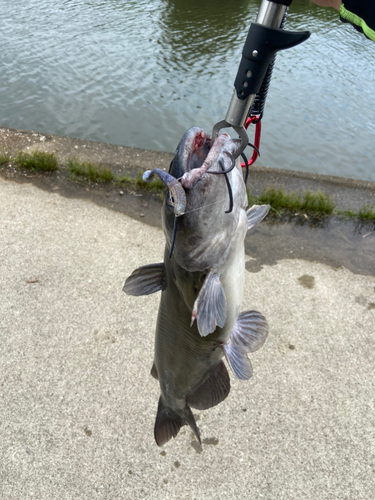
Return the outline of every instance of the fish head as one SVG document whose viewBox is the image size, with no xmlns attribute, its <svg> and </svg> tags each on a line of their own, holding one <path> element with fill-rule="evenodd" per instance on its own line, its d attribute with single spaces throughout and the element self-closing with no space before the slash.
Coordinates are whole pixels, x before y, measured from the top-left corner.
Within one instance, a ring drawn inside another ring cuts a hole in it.
<svg viewBox="0 0 375 500">
<path fill-rule="evenodd" d="M 234 161 L 234 153 L 238 145 L 228 134 L 221 134 L 213 142 L 210 135 L 200 128 L 194 126 L 184 134 L 178 146 L 170 166 L 169 173 L 173 178 L 178 179 L 185 192 L 186 202 L 183 213 L 178 215 L 173 252 L 174 258 L 180 266 L 189 271 L 202 271 L 209 268 L 223 256 L 233 236 L 238 229 L 239 221 L 243 222 L 243 213 L 247 206 L 247 195 L 239 160 Z M 175 223 L 174 199 L 170 192 L 166 192 L 162 211 L 163 227 L 168 247 L 172 246 Z"/>
</svg>

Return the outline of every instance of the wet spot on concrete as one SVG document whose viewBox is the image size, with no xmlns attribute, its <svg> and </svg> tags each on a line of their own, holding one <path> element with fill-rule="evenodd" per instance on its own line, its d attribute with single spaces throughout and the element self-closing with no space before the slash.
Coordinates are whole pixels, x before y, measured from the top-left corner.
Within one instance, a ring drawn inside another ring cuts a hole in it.
<svg viewBox="0 0 375 500">
<path fill-rule="evenodd" d="M 372 310 L 375 309 L 375 303 L 371 302 L 368 304 L 368 310 Z"/>
<path fill-rule="evenodd" d="M 203 444 L 208 445 L 214 445 L 216 446 L 219 442 L 219 440 L 215 437 L 211 437 L 213 438 L 207 438 L 203 439 Z"/>
<path fill-rule="evenodd" d="M 168 484 L 168 480 L 167 479 L 163 479 L 163 482 L 165 485 Z"/>
<path fill-rule="evenodd" d="M 245 263 L 245 269 L 250 272 L 253 273 L 257 273 L 261 271 L 263 267 L 257 260 L 250 260 Z"/>
<path fill-rule="evenodd" d="M 164 451 L 160 452 L 160 455 L 164 457 L 164 455 L 165 457 L 167 453 L 165 452 L 167 451 L 162 450 Z"/>
<path fill-rule="evenodd" d="M 179 468 L 181 464 L 180 463 L 179 461 L 175 461 L 174 463 L 174 467 L 177 468 Z"/>
<path fill-rule="evenodd" d="M 196 441 L 191 441 L 191 446 L 195 449 L 196 453 L 201 454 L 203 450 L 202 451 L 202 446 Z"/>
<path fill-rule="evenodd" d="M 299 276 L 298 280 L 301 285 L 305 288 L 309 289 L 313 289 L 315 286 L 315 278 L 312 276 L 308 275 L 304 275 L 300 277 Z"/>
<path fill-rule="evenodd" d="M 295 346 L 291 344 L 290 343 L 288 347 L 290 348 L 288 349 L 295 350 Z"/>
<path fill-rule="evenodd" d="M 86 427 L 84 429 L 85 434 L 90 437 L 92 435 L 92 431 Z"/>
<path fill-rule="evenodd" d="M 360 295 L 355 297 L 355 302 L 362 306 L 366 306 L 367 305 L 367 301 L 365 297 L 361 294 Z"/>
<path fill-rule="evenodd" d="M 289 220 L 272 220 L 267 217 L 265 221 L 257 225 L 250 231 L 245 239 L 245 245 L 246 255 L 254 259 L 246 262 L 246 269 L 250 272 L 259 272 L 263 267 L 276 265 L 280 260 L 295 258 L 314 262 L 318 261 L 337 269 L 343 266 L 355 273 L 374 276 L 375 270 L 373 263 L 373 239 L 363 237 L 358 221 L 349 221 L 345 222 L 334 217 L 324 219 L 319 224 L 319 228 L 311 219 Z M 336 249 L 333 253 L 332 248 Z"/>
</svg>

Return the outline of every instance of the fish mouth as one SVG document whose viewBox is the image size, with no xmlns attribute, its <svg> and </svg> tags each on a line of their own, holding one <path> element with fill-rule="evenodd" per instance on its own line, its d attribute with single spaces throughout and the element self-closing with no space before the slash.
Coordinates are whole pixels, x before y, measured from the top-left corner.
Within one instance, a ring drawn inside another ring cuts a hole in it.
<svg viewBox="0 0 375 500">
<path fill-rule="evenodd" d="M 200 129 L 196 132 L 195 129 L 191 135 L 189 144 L 184 143 L 188 148 L 189 154 L 185 154 L 183 158 L 186 162 L 185 171 L 181 179 L 181 184 L 184 189 L 191 189 L 201 180 L 206 177 L 206 174 L 224 174 L 227 182 L 229 181 L 226 176 L 235 166 L 235 162 L 234 153 L 237 147 L 235 141 L 226 133 L 219 135 L 213 142 L 210 136 Z"/>
<path fill-rule="evenodd" d="M 187 154 L 186 167 L 185 173 L 190 171 L 201 167 L 207 157 L 212 145 L 212 140 L 211 136 L 201 129 L 194 133 L 191 139 L 191 143 L 186 145 L 188 149 L 189 153 Z"/>
<path fill-rule="evenodd" d="M 193 170 L 201 167 L 205 160 L 211 148 L 212 144 L 211 136 L 202 129 L 198 127 L 193 127 L 186 132 L 182 138 L 177 148 L 175 156 L 170 166 L 169 173 L 177 179 L 182 178 L 184 174 Z"/>
</svg>

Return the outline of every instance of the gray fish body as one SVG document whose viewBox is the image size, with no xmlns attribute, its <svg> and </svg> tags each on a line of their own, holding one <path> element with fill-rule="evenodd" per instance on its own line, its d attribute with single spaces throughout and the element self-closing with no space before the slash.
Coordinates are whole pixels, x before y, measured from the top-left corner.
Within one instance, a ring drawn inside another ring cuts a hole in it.
<svg viewBox="0 0 375 500">
<path fill-rule="evenodd" d="M 168 258 L 172 237 L 174 218 L 173 210 L 168 205 L 168 193 L 165 197 L 162 212 L 162 220 L 166 241 L 164 264 L 166 272 L 167 287 L 162 293 L 156 329 L 155 346 L 155 365 L 158 375 L 164 405 L 177 413 L 183 412 L 188 398 L 206 380 L 223 357 L 223 351 L 219 346 L 227 342 L 238 316 L 243 293 L 244 281 L 244 240 L 247 229 L 247 219 L 246 215 L 247 195 L 239 162 L 228 175 L 233 194 L 234 204 L 232 213 L 225 213 L 229 202 L 228 189 L 223 175 L 213 175 L 206 173 L 193 188 L 186 190 L 186 213 L 179 218 L 176 240 L 172 257 Z M 222 328 L 218 327 L 210 335 L 202 337 L 195 322 L 190 326 L 193 307 L 205 279 L 210 270 L 219 276 L 225 294 L 227 307 L 226 321 Z M 177 178 L 187 171 L 188 163 L 185 152 L 189 147 L 184 136 L 179 146 L 169 172 Z M 231 158 L 225 155 L 223 160 L 227 169 L 231 164 Z M 212 165 L 211 169 L 219 170 L 217 165 Z M 232 142 L 228 141 L 230 147 Z"/>
<path fill-rule="evenodd" d="M 252 368 L 246 354 L 262 347 L 268 333 L 268 326 L 264 317 L 256 311 L 239 312 L 243 294 L 245 268 L 244 241 L 247 230 L 266 216 L 269 206 L 255 206 L 247 211 L 247 194 L 239 162 L 234 164 L 233 153 L 237 146 L 228 135 L 219 136 L 212 145 L 211 138 L 202 130 L 196 127 L 187 131 L 181 140 L 167 175 L 159 171 L 153 171 L 171 183 L 171 178 L 180 179 L 184 190 L 183 197 L 178 196 L 178 187 L 174 181 L 173 191 L 166 192 L 162 212 L 162 223 L 166 241 L 164 263 L 140 267 L 125 281 L 124 292 L 133 295 L 143 295 L 162 290 L 156 328 L 154 364 L 150 373 L 159 380 L 161 392 L 155 426 L 155 440 L 160 446 L 176 435 L 182 425 L 189 424 L 200 442 L 200 435 L 190 408 L 206 409 L 223 401 L 230 391 L 229 375 L 222 360 L 224 355 L 235 375 L 244 380 L 252 376 Z M 173 196 L 183 199 L 183 214 L 178 216 L 174 243 L 173 238 L 176 213 Z M 230 202 L 229 185 L 233 196 Z"/>
<path fill-rule="evenodd" d="M 219 345 L 227 342 L 238 316 L 243 293 L 244 279 L 244 260 L 243 239 L 246 233 L 246 225 L 244 230 L 240 227 L 234 239 L 226 250 L 227 258 L 216 270 L 220 272 L 220 278 L 227 300 L 227 319 L 223 328 L 217 327 L 214 332 L 203 338 L 198 331 L 197 322 L 190 326 L 193 307 L 203 283 L 207 272 L 190 272 L 179 265 L 174 257 L 168 258 L 169 248 L 165 250 L 165 264 L 167 283 L 167 288 L 162 292 L 156 328 L 155 345 L 155 366 L 157 371 L 163 399 L 165 405 L 176 411 L 183 409 L 186 404 L 186 397 L 194 392 L 208 377 L 217 363 L 223 358 L 223 352 Z"/>
</svg>

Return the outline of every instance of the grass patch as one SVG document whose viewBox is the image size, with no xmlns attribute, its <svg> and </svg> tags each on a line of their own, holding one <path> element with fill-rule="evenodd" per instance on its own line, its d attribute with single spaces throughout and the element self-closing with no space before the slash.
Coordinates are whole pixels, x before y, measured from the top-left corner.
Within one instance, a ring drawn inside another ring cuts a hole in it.
<svg viewBox="0 0 375 500">
<path fill-rule="evenodd" d="M 364 223 L 368 222 L 369 223 L 375 223 L 375 211 L 374 206 L 364 205 L 357 213 L 352 210 L 335 210 L 335 214 L 340 218 L 348 220 L 358 219 Z"/>
<path fill-rule="evenodd" d="M 0 165 L 7 163 L 9 160 L 10 162 L 10 156 L 6 151 L 2 150 L 0 150 Z"/>
<path fill-rule="evenodd" d="M 87 180 L 94 182 L 108 182 L 113 181 L 115 177 L 111 169 L 107 167 L 103 166 L 101 167 L 96 164 L 89 162 L 82 162 L 74 158 L 68 160 L 68 169 L 69 173 L 73 175 L 82 179 Z"/>
<path fill-rule="evenodd" d="M 358 217 L 358 213 L 355 212 L 351 210 L 335 210 L 335 214 L 340 218 L 350 220 Z"/>
<path fill-rule="evenodd" d="M 58 167 L 57 160 L 54 153 L 48 153 L 41 151 L 34 151 L 30 153 L 24 151 L 20 151 L 17 155 L 14 161 L 21 167 L 33 170 L 46 171 L 55 171 Z"/>
<path fill-rule="evenodd" d="M 351 220 L 358 219 L 364 222 L 375 223 L 375 206 L 364 205 L 358 212 L 351 210 L 337 210 L 333 201 L 329 196 L 320 191 L 313 193 L 309 191 L 305 191 L 303 195 L 293 193 L 285 193 L 282 189 L 266 188 L 260 196 L 256 197 L 248 194 L 249 204 L 269 204 L 273 212 L 278 216 L 292 216 L 307 215 L 313 217 L 325 217 L 334 215 L 342 219 Z"/>
<path fill-rule="evenodd" d="M 360 219 L 367 221 L 375 221 L 375 211 L 374 206 L 365 205 L 365 206 L 360 209 L 357 215 Z"/>
<path fill-rule="evenodd" d="M 282 189 L 266 188 L 259 197 L 255 197 L 249 196 L 249 203 L 268 204 L 270 205 L 272 210 L 276 212 L 302 212 L 316 216 L 329 215 L 333 214 L 335 207 L 334 203 L 329 196 L 319 191 L 315 193 L 306 190 L 303 195 L 293 193 L 285 193 Z"/>
</svg>

